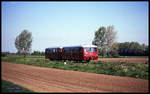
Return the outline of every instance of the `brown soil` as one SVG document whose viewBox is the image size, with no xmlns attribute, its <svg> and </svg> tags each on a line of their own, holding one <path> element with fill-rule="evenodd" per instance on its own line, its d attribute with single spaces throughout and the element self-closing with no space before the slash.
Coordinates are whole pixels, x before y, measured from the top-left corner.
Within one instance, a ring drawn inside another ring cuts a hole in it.
<svg viewBox="0 0 150 94">
<path fill-rule="evenodd" d="M 2 79 L 5 80 L 12 82 L 19 85 L 23 86 L 36 92 L 148 92 L 148 82 L 150 81 L 143 79 L 139 79 L 127 77 L 123 77 L 107 75 L 90 73 L 74 71 L 64 70 L 49 68 L 40 67 L 32 66 L 21 64 L 16 64 L 4 62 L 2 62 Z"/>
<path fill-rule="evenodd" d="M 148 58 L 100 58 L 97 60 L 101 61 L 110 62 L 122 62 L 122 61 L 136 63 L 143 63 L 148 62 Z"/>
</svg>

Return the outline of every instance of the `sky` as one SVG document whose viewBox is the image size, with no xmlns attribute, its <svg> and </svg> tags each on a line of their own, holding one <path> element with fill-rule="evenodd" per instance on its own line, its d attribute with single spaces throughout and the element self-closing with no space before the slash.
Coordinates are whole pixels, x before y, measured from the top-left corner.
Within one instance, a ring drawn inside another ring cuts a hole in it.
<svg viewBox="0 0 150 94">
<path fill-rule="evenodd" d="M 2 38 L 1 42 L 2 48 L 1 47 L 2 52 L 8 51 L 12 53 L 18 52 L 14 43 L 17 36 L 25 29 L 32 33 L 33 40 L 32 45 L 32 51 L 45 51 L 45 48 L 51 47 L 62 46 L 70 46 L 88 44 L 86 45 L 91 45 L 94 38 L 95 32 L 102 26 L 106 26 L 113 25 L 115 30 L 117 33 L 116 42 L 139 42 L 140 44 L 144 44 L 148 45 L 149 44 L 148 40 L 149 36 L 148 19 L 149 21 L 148 9 L 149 7 L 148 2 L 107 2 L 72 2 L 74 1 L 68 2 L 26 2 L 20 1 L 22 2 L 17 2 L 3 1 L 1 4 L 1 21 L 2 25 L 1 34 Z"/>
</svg>

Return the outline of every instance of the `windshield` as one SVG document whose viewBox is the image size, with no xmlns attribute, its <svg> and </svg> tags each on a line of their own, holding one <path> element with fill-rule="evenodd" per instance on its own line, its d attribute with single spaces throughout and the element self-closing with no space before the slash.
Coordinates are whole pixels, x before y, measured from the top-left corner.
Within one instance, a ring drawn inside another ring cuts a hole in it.
<svg viewBox="0 0 150 94">
<path fill-rule="evenodd" d="M 97 48 L 91 47 L 93 48 L 87 47 L 85 48 L 85 52 L 97 52 Z"/>
</svg>

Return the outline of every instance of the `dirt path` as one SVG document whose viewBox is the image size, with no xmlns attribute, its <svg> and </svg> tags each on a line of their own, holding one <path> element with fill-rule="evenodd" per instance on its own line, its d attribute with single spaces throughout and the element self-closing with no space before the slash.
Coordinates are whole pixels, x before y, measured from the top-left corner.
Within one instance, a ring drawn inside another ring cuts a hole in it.
<svg viewBox="0 0 150 94">
<path fill-rule="evenodd" d="M 50 68 L 47 68 L 32 66 L 20 64 L 17 64 L 2 62 L 2 79 L 7 80 L 9 81 L 25 87 L 32 90 L 36 92 L 148 92 L 148 80 L 131 78 L 129 77 L 124 77 L 114 76 L 99 74 L 90 73 L 73 71 L 66 70 L 62 70 Z"/>
<path fill-rule="evenodd" d="M 101 61 L 112 62 L 119 62 L 123 61 L 135 63 L 143 63 L 148 62 L 148 58 L 100 58 L 97 60 Z"/>
</svg>

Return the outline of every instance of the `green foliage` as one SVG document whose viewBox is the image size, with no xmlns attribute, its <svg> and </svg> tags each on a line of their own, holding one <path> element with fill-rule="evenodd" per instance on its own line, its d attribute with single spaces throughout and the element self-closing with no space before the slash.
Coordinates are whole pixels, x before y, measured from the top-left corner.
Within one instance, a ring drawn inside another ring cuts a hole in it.
<svg viewBox="0 0 150 94">
<path fill-rule="evenodd" d="M 42 56 L 46 55 L 45 54 L 45 52 L 35 51 L 30 55 Z"/>
<path fill-rule="evenodd" d="M 30 65 L 38 66 L 43 67 L 55 68 L 60 69 L 69 70 L 78 71 L 89 72 L 101 74 L 115 75 L 118 76 L 125 76 L 137 78 L 148 79 L 149 76 L 148 63 L 131 63 L 123 62 L 115 63 L 117 62 L 112 63 L 106 62 L 94 61 L 89 63 L 85 63 L 77 62 L 79 63 L 72 61 L 67 61 L 67 65 L 66 63 L 65 65 L 63 61 L 59 61 L 53 60 L 55 61 L 50 61 L 46 59 L 42 58 L 30 58 L 16 57 L 2 57 L 2 61 L 5 61 L 14 63 Z"/>
<path fill-rule="evenodd" d="M 115 49 L 111 49 L 114 47 L 112 47 L 114 42 L 115 42 L 116 36 L 116 32 L 114 30 L 114 26 L 112 25 L 113 26 L 103 27 L 105 26 L 100 27 L 95 33 L 95 36 L 93 41 L 92 42 L 93 45 L 97 45 L 98 47 L 99 56 L 100 55 L 104 56 L 112 54 L 109 52 L 112 52 L 112 50 L 114 51 Z"/>
<path fill-rule="evenodd" d="M 118 53 L 114 53 L 116 54 L 113 54 L 113 58 L 119 58 L 119 54 Z"/>
<path fill-rule="evenodd" d="M 149 52 L 149 46 L 147 46 L 144 44 L 141 45 L 137 42 L 126 42 L 122 43 L 118 43 L 118 51 L 119 55 L 124 56 L 148 56 Z"/>
<path fill-rule="evenodd" d="M 8 81 L 2 80 L 2 92 L 5 93 L 22 93 L 26 92 L 26 93 L 30 92 L 34 92 L 33 91 L 18 85 Z"/>
<path fill-rule="evenodd" d="M 4 57 L 9 55 L 11 53 L 7 52 L 1 52 L 1 56 Z"/>
<path fill-rule="evenodd" d="M 18 54 L 22 54 L 25 55 L 29 53 L 30 53 L 31 49 L 32 39 L 32 34 L 26 30 L 22 31 L 24 32 L 20 32 L 22 33 L 16 37 L 15 44 L 16 49 L 17 47 L 18 53 Z"/>
<path fill-rule="evenodd" d="M 99 55 L 100 53 L 103 57 L 104 56 L 106 52 L 105 53 L 105 48 L 106 36 L 105 38 L 106 32 L 106 28 L 103 26 L 99 28 L 95 33 L 95 37 L 93 41 L 92 42 L 93 45 L 97 45 L 99 50 Z"/>
<path fill-rule="evenodd" d="M 3 53 L 2 52 L 1 56 L 4 57 L 7 55 Z"/>
<path fill-rule="evenodd" d="M 98 47 L 98 54 L 104 56 L 102 57 L 107 56 L 118 57 L 118 55 L 123 56 L 148 56 L 149 54 L 149 46 L 148 46 L 144 44 L 141 45 L 137 42 L 129 42 L 119 43 L 115 43 L 115 40 L 117 32 L 114 31 L 114 27 L 112 26 L 105 27 L 103 26 L 101 27 L 95 32 L 95 36 L 93 41 L 92 42 L 93 45 L 97 45 Z"/>
</svg>

